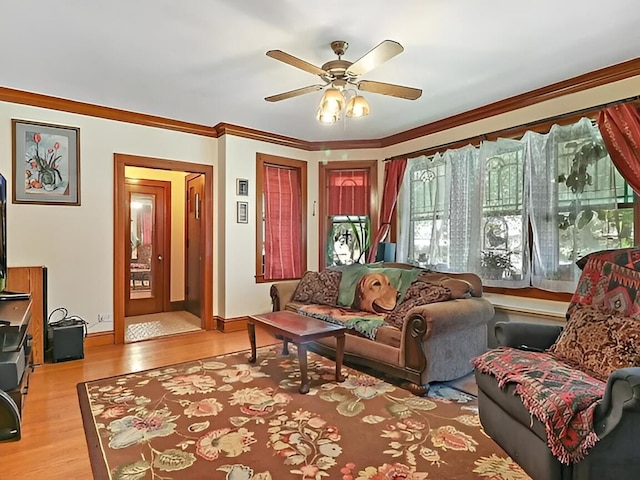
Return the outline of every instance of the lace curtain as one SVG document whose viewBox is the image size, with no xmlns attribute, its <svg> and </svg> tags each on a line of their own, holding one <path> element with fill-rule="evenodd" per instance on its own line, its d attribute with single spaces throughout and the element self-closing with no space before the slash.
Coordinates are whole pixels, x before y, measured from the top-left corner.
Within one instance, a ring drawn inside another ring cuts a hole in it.
<svg viewBox="0 0 640 480">
<path fill-rule="evenodd" d="M 616 208 L 624 183 L 608 158 L 598 130 L 589 119 L 584 118 L 571 126 L 553 126 L 547 135 L 528 131 L 520 140 L 504 139 L 483 142 L 479 147 L 468 146 L 432 156 L 409 159 L 399 195 L 400 226 L 396 259 L 444 271 L 471 271 L 481 275 L 484 285 L 515 288 L 530 286 L 556 291 L 573 292 L 579 275 L 574 261 L 593 251 L 624 246 L 622 230 L 632 228 L 632 221 L 622 220 Z M 530 230 L 533 244 L 530 248 Z"/>
</svg>

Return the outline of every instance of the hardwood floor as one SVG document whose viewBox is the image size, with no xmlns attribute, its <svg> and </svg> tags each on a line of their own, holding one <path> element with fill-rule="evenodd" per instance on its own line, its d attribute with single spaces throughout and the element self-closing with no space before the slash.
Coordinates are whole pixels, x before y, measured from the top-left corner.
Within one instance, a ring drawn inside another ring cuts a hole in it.
<svg viewBox="0 0 640 480">
<path fill-rule="evenodd" d="M 22 439 L 17 442 L 0 443 L 0 479 L 39 478 L 73 480 L 90 480 L 92 476 L 76 389 L 77 383 L 212 356 L 249 349 L 247 331 L 224 333 L 213 331 L 202 331 L 122 345 L 113 345 L 85 348 L 85 359 L 37 366 L 30 378 L 29 392 L 25 400 L 22 425 Z M 256 337 L 258 346 L 277 343 L 272 336 L 257 328 Z"/>
</svg>

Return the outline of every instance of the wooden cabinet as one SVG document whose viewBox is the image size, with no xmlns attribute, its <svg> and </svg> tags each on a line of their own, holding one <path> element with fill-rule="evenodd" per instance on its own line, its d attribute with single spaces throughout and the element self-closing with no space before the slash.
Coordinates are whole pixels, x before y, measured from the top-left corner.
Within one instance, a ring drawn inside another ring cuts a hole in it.
<svg viewBox="0 0 640 480">
<path fill-rule="evenodd" d="M 3 385 L 7 383 L 3 388 L 7 388 L 6 392 L 16 404 L 20 413 L 22 409 L 23 397 L 27 393 L 29 376 L 33 366 L 33 352 L 31 345 L 30 331 L 31 327 L 31 300 L 2 300 L 0 304 L 0 319 L 2 323 L 0 327 L 0 337 L 3 341 L 0 345 L 0 358 L 2 362 L 0 370 Z"/>
<path fill-rule="evenodd" d="M 45 353 L 45 343 L 47 312 L 47 267 L 43 266 L 30 266 L 26 267 L 9 267 L 7 278 L 7 290 L 30 293 L 31 295 L 31 319 L 28 333 L 32 334 L 32 342 L 33 364 L 38 365 L 44 363 Z"/>
</svg>

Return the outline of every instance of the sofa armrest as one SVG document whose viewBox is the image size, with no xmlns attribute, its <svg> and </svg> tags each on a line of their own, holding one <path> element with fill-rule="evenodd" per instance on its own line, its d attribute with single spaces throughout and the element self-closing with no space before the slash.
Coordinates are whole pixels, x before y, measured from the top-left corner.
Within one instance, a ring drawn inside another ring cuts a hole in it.
<svg viewBox="0 0 640 480">
<path fill-rule="evenodd" d="M 531 349 L 543 351 L 549 348 L 555 341 L 558 336 L 561 332 L 563 327 L 554 325 L 530 323 L 526 322 L 497 322 L 495 326 L 495 336 L 499 345 L 516 348 L 521 347 L 527 347 Z"/>
<path fill-rule="evenodd" d="M 481 297 L 472 297 L 467 299 L 459 299 L 433 303 L 417 306 L 408 311 L 404 321 L 404 326 L 413 318 L 418 316 L 425 318 L 429 327 L 427 331 L 427 336 L 435 335 L 441 332 L 454 331 L 465 329 L 470 326 L 484 323 L 485 325 L 494 316 L 494 307 L 489 301 Z"/>
<path fill-rule="evenodd" d="M 290 281 L 286 281 L 274 283 L 270 289 L 270 294 L 272 301 L 272 310 L 277 311 L 284 310 L 287 304 L 290 303 L 296 288 L 300 280 L 292 280 Z"/>
<path fill-rule="evenodd" d="M 405 368 L 418 372 L 425 371 L 427 358 L 427 351 L 426 344 L 431 337 L 446 333 L 465 329 L 472 325 L 487 324 L 494 314 L 494 307 L 489 301 L 483 298 L 472 297 L 468 299 L 460 299 L 417 306 L 408 311 L 403 321 L 401 341 L 401 357 L 405 359 Z"/>
<path fill-rule="evenodd" d="M 623 422 L 633 422 L 638 420 L 638 413 L 640 413 L 640 367 L 617 369 L 609 376 L 603 398 L 601 402 L 596 409 L 594 415 L 594 427 L 596 432 L 601 439 L 614 430 L 614 428 Z M 623 419 L 625 412 L 629 413 L 633 412 L 636 414 Z"/>
</svg>

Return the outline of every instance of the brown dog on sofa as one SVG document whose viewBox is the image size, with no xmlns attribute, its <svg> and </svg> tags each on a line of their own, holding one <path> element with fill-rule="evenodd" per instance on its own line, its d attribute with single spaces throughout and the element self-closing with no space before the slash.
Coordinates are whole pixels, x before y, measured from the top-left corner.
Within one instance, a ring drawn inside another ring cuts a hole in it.
<svg viewBox="0 0 640 480">
<path fill-rule="evenodd" d="M 399 291 L 391 285 L 389 278 L 385 275 L 381 273 L 370 273 L 362 276 L 359 281 L 356 288 L 354 307 L 358 310 L 384 314 L 393 311 L 396 306 Z"/>
</svg>

